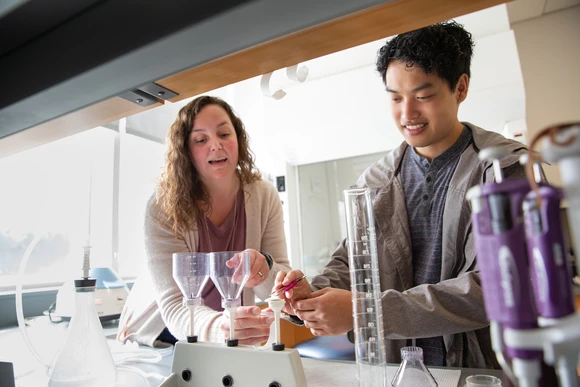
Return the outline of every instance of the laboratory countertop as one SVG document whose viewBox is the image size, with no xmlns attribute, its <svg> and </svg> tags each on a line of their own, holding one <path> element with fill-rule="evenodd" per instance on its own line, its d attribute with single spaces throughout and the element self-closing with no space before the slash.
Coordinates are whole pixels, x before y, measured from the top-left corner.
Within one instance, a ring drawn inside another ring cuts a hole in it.
<svg viewBox="0 0 580 387">
<path fill-rule="evenodd" d="M 27 320 L 27 335 L 40 360 L 35 357 L 28 347 L 18 327 L 14 327 L 0 330 L 0 360 L 14 363 L 14 371 L 17 387 L 42 387 L 47 385 L 46 365 L 52 361 L 65 339 L 68 326 L 67 322 L 55 324 L 51 323 L 47 317 L 42 316 Z M 161 382 L 163 377 L 170 376 L 174 353 L 170 350 L 164 349 L 139 348 L 146 354 L 156 353 L 159 361 L 155 363 L 139 362 L 132 362 L 131 367 L 138 368 L 139 373 L 118 367 L 118 381 L 116 387 L 136 386 L 157 387 Z M 357 387 L 356 372 L 356 362 L 343 362 L 302 359 L 304 370 L 309 387 L 323 387 L 336 385 Z M 431 367 L 434 376 L 448 379 L 446 386 L 463 387 L 467 376 L 475 374 L 485 374 L 499 377 L 507 385 L 505 377 L 501 370 L 448 368 Z M 121 358 L 126 347 L 114 340 L 117 330 L 116 321 L 102 323 L 103 327 L 116 363 Z M 392 377 L 397 367 L 396 363 L 387 367 L 387 376 Z M 339 380 L 340 384 L 332 384 Z"/>
</svg>

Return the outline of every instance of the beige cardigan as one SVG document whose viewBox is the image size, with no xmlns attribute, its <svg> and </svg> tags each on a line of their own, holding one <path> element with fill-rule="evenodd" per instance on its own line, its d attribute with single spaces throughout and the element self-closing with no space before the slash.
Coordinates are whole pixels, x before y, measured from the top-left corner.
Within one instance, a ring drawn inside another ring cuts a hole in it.
<svg viewBox="0 0 580 387">
<path fill-rule="evenodd" d="M 154 195 L 149 201 L 146 210 L 144 227 L 146 251 L 143 270 L 133 287 L 122 312 L 117 339 L 123 342 L 129 340 L 149 346 L 154 346 L 159 343 L 156 339 L 165 327 L 179 340 L 184 340 L 188 334 L 190 325 L 188 309 L 183 306 L 183 296 L 172 276 L 172 256 L 173 252 L 197 251 L 198 233 L 195 228 L 183 235 L 175 237 L 166 216 L 162 215 Z M 290 270 L 286 247 L 281 201 L 275 188 L 268 182 L 261 180 L 244 187 L 246 219 L 246 247 L 266 252 L 272 255 L 274 262 L 267 279 L 257 287 L 243 289 L 243 305 L 255 305 L 255 295 L 264 300 L 268 297 L 272 289 L 277 272 Z M 195 332 L 202 341 L 224 341 L 224 336 L 219 327 L 219 322 L 222 312 L 217 312 L 206 306 L 202 305 L 196 308 L 194 315 L 194 324 Z"/>
</svg>

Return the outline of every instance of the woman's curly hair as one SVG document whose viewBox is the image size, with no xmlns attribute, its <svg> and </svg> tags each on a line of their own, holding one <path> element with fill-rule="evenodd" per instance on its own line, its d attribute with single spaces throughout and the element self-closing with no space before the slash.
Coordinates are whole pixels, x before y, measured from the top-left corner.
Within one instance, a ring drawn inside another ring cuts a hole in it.
<svg viewBox="0 0 580 387">
<path fill-rule="evenodd" d="M 234 127 L 238 142 L 238 163 L 236 172 L 240 179 L 242 184 L 248 184 L 261 179 L 261 175 L 255 166 L 253 154 L 249 147 L 249 137 L 241 120 L 234 112 L 231 106 L 220 98 L 211 96 L 200 96 L 187 104 L 180 110 L 175 121 L 170 128 L 166 138 L 167 148 L 165 159 L 165 168 L 158 182 L 157 201 L 162 210 L 172 223 L 172 229 L 175 235 L 192 227 L 198 216 L 202 215 L 211 205 L 211 200 L 192 162 L 188 145 L 188 140 L 193 128 L 193 123 L 197 115 L 205 107 L 209 105 L 218 105 L 226 111 Z"/>
<path fill-rule="evenodd" d="M 474 44 L 471 34 L 464 29 L 462 25 L 453 21 L 449 21 L 436 24 L 398 35 L 389 41 L 379 50 L 376 67 L 381 76 L 384 84 L 386 80 L 386 72 L 390 62 L 399 61 L 406 63 L 407 67 L 419 66 L 427 74 L 435 74 L 447 82 L 451 90 L 454 90 L 461 75 L 466 73 L 470 78 L 470 67 Z"/>
</svg>

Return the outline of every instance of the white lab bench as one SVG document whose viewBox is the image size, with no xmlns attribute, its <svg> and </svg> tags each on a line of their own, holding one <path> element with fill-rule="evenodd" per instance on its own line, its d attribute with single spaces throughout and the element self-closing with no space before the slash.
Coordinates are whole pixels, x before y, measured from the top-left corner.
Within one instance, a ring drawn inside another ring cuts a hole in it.
<svg viewBox="0 0 580 387">
<path fill-rule="evenodd" d="M 43 387 L 47 385 L 48 379 L 45 368 L 32 354 L 27 347 L 18 327 L 13 327 L 6 329 L 0 330 L 0 360 L 13 362 L 17 387 Z M 302 362 L 309 387 L 323 387 L 340 385 L 346 387 L 357 387 L 356 372 L 356 362 L 335 362 L 302 358 Z M 54 324 L 45 316 L 27 320 L 27 330 L 30 340 L 38 353 L 47 362 L 52 361 L 65 337 L 68 325 L 66 322 Z M 508 385 L 502 371 L 496 370 L 486 370 L 431 367 L 434 377 L 450 380 L 439 386 L 456 386 L 463 387 L 467 376 L 474 374 L 485 374 L 497 376 L 504 380 L 504 385 Z M 154 364 L 146 363 L 129 363 L 142 371 L 151 375 L 160 375 L 166 377 L 171 373 L 173 352 L 163 351 L 164 355 L 160 362 Z M 148 385 L 144 379 L 133 372 L 119 370 L 117 387 L 135 386 L 156 387 L 160 384 L 160 380 L 152 376 L 147 378 Z M 113 339 L 117 330 L 116 321 L 102 323 L 113 352 L 122 345 Z M 393 378 L 397 365 L 388 366 L 387 373 L 388 378 Z"/>
</svg>

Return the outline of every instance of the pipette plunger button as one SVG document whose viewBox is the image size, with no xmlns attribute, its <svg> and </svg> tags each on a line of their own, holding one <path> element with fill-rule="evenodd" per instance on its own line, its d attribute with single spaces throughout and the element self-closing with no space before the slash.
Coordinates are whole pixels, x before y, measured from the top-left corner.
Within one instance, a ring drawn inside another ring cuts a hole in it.
<svg viewBox="0 0 580 387">
<path fill-rule="evenodd" d="M 190 343 L 196 343 L 198 340 L 198 336 L 196 335 L 192 336 L 187 336 L 187 342 Z"/>
<path fill-rule="evenodd" d="M 227 338 L 226 343 L 228 347 L 233 347 L 238 346 L 238 339 L 228 339 Z"/>
</svg>

